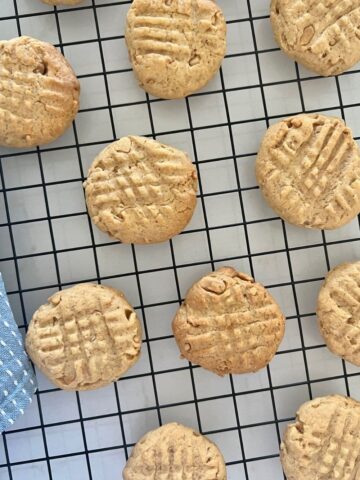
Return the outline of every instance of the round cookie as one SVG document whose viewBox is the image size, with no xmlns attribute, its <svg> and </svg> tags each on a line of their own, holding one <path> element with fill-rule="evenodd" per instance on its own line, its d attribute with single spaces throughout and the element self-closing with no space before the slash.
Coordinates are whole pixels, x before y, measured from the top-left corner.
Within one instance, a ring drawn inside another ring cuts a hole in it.
<svg viewBox="0 0 360 480">
<path fill-rule="evenodd" d="M 218 480 L 227 480 L 226 469 L 223 457 L 217 446 L 205 437 L 189 428 L 176 423 L 171 423 L 163 426 L 146 434 L 135 446 L 123 472 L 123 480 L 158 480 L 185 479 Z"/>
<path fill-rule="evenodd" d="M 360 59 L 360 37 L 359 33 L 360 15 L 360 7 L 359 0 L 328 0 L 324 1 L 304 0 L 272 0 L 271 7 L 271 20 L 276 39 L 283 51 L 293 59 L 322 76 L 338 75 L 356 64 Z"/>
<path fill-rule="evenodd" d="M 321 333 L 328 347 L 333 353 L 354 364 L 360 367 L 360 341 L 359 337 L 360 323 L 360 261 L 357 262 L 341 264 L 329 272 L 321 288 L 318 299 L 317 314 Z"/>
<path fill-rule="evenodd" d="M 183 357 L 221 376 L 232 373 L 237 374 L 258 371 L 267 365 L 274 356 L 283 337 L 285 328 L 285 318 L 276 302 L 262 285 L 255 282 L 252 278 L 229 267 L 224 267 L 207 275 L 193 285 L 187 293 L 185 300 L 178 311 L 173 322 L 173 332 L 181 353 Z"/>
<path fill-rule="evenodd" d="M 196 170 L 189 158 L 184 152 L 144 137 L 127 136 L 111 144 L 100 153 L 93 163 L 89 171 L 87 180 L 84 184 L 89 214 L 96 225 L 103 231 L 122 242 L 139 244 L 163 242 L 171 238 L 183 230 L 192 217 L 196 204 L 197 178 Z"/>
<path fill-rule="evenodd" d="M 139 358 L 141 345 L 141 326 L 135 312 L 121 292 L 107 286 L 91 284 L 79 284 L 71 288 L 60 291 L 49 298 L 48 303 L 40 307 L 34 314 L 29 326 L 26 338 L 26 349 L 32 360 L 47 377 L 60 388 L 68 390 L 88 390 L 95 389 L 115 381 L 127 371 Z"/>
<path fill-rule="evenodd" d="M 20 37 L 7 41 L 0 41 L 0 145 L 11 147 L 29 147 L 49 143 L 61 136 L 70 125 L 77 113 L 79 106 L 80 85 L 70 65 L 58 50 L 53 45 L 28 37 Z"/>
<path fill-rule="evenodd" d="M 284 219 L 293 224 L 304 227 L 322 229 L 333 229 L 343 226 L 357 216 L 360 211 L 360 150 L 352 135 L 351 131 L 341 119 L 316 114 L 312 115 L 303 114 L 282 121 L 269 128 L 262 143 L 256 162 L 256 176 L 261 189 L 270 206 Z"/>
<path fill-rule="evenodd" d="M 287 426 L 281 446 L 281 460 L 285 474 L 288 480 L 355 480 L 359 478 L 360 464 L 359 450 L 360 446 L 360 403 L 350 398 L 337 395 L 332 395 L 315 399 L 302 405 L 297 413 L 295 422 Z"/>
<path fill-rule="evenodd" d="M 218 70 L 226 52 L 226 23 L 222 12 L 218 5 L 212 0 L 133 0 L 127 16 L 127 26 L 125 36 L 132 65 L 141 87 L 149 93 L 157 97 L 168 99 L 183 98 L 205 86 Z"/>
<path fill-rule="evenodd" d="M 80 4 L 83 0 L 42 0 L 43 3 L 50 5 L 60 5 L 69 6 L 76 5 Z"/>
</svg>

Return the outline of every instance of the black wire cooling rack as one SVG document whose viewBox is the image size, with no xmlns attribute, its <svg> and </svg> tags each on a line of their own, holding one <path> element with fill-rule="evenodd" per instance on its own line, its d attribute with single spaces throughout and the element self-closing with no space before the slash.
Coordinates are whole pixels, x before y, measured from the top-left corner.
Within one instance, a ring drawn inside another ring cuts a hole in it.
<svg viewBox="0 0 360 480">
<path fill-rule="evenodd" d="M 54 144 L 29 151 L 0 149 L 0 266 L 20 329 L 24 332 L 34 310 L 55 290 L 80 282 L 101 282 L 121 288 L 136 307 L 144 327 L 142 360 L 120 381 L 97 392 L 71 393 L 58 391 L 38 372 L 39 388 L 31 408 L 0 440 L 0 480 L 118 479 L 134 443 L 148 430 L 169 421 L 180 421 L 197 429 L 216 442 L 225 455 L 229 479 L 276 480 L 283 478 L 278 452 L 282 431 L 303 401 L 325 393 L 341 393 L 360 398 L 359 371 L 329 353 L 318 334 L 314 312 L 317 292 L 327 270 L 341 262 L 359 258 L 359 221 L 334 232 L 308 232 L 286 225 L 265 205 L 255 181 L 253 170 L 258 144 L 267 127 L 279 118 L 302 112 L 326 112 L 343 117 L 360 139 L 360 70 L 354 69 L 338 78 L 322 79 L 287 60 L 272 40 L 267 0 L 219 0 L 227 18 L 229 50 L 220 73 L 204 90 L 182 101 L 163 101 L 150 97 L 137 87 L 127 57 L 123 32 L 129 1 L 89 0 L 74 8 L 49 7 L 36 0 L 0 0 L 0 38 L 4 39 L 26 34 L 55 43 L 74 66 L 82 85 L 82 108 L 71 130 Z M 96 230 L 87 216 L 81 187 L 91 160 L 106 144 L 125 134 L 144 134 L 188 151 L 195 162 L 199 176 L 198 210 L 186 231 L 165 245 L 144 247 L 119 245 Z M 247 272 L 270 288 L 287 315 L 287 332 L 283 344 L 271 365 L 258 374 L 219 378 L 180 359 L 170 328 L 173 314 L 192 283 L 204 273 L 227 263 Z"/>
</svg>

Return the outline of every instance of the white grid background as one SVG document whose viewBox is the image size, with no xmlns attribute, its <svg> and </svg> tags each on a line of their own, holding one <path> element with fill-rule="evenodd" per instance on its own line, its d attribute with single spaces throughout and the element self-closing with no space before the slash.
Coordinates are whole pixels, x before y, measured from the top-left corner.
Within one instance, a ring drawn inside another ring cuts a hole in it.
<svg viewBox="0 0 360 480">
<path fill-rule="evenodd" d="M 329 393 L 349 394 L 360 399 L 359 370 L 335 357 L 325 348 L 316 326 L 315 311 L 317 292 L 327 270 L 341 262 L 359 259 L 359 220 L 334 232 L 305 231 L 283 223 L 266 205 L 255 182 L 254 163 L 259 143 L 269 124 L 294 113 L 319 111 L 343 117 L 360 139 L 360 71 L 355 68 L 339 78 L 319 78 L 285 58 L 273 41 L 268 15 L 269 0 L 219 0 L 228 21 L 228 52 L 221 71 L 205 89 L 185 100 L 165 101 L 149 97 L 138 87 L 130 66 L 124 39 L 124 22 L 130 1 L 86 0 L 77 8 L 49 7 L 36 0 L 0 0 L 0 39 L 8 39 L 23 33 L 56 44 L 70 61 L 81 81 L 81 110 L 71 130 L 51 145 L 29 151 L 0 149 L 0 264 L 13 310 L 23 333 L 35 310 L 55 291 L 78 282 L 97 281 L 122 289 L 144 322 L 144 341 L 141 360 L 122 380 L 101 390 L 79 394 L 59 391 L 38 372 L 39 390 L 31 407 L 0 440 L 0 480 L 118 480 L 133 445 L 145 432 L 169 421 L 179 421 L 203 432 L 218 444 L 227 462 L 228 480 L 280 480 L 283 476 L 278 456 L 279 441 L 283 430 L 303 400 Z M 109 142 L 127 134 L 148 135 L 189 152 L 199 170 L 200 188 L 197 210 L 187 230 L 172 241 L 156 246 L 131 246 L 118 244 L 91 226 L 86 212 L 81 183 L 95 155 Z M 270 367 L 256 374 L 220 378 L 181 359 L 171 332 L 171 320 L 186 291 L 200 276 L 222 265 L 231 265 L 254 276 L 268 287 L 287 315 L 286 336 Z"/>
</svg>

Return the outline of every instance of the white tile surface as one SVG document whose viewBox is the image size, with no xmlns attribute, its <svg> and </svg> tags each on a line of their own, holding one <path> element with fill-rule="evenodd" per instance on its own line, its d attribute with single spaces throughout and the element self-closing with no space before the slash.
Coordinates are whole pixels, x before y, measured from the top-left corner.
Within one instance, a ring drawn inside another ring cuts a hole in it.
<svg viewBox="0 0 360 480">
<path fill-rule="evenodd" d="M 54 480 L 61 480 L 65 478 L 69 480 L 88 480 L 89 477 L 85 455 L 76 455 L 78 456 L 56 459 L 51 461 L 51 469 L 52 475 Z"/>
<path fill-rule="evenodd" d="M 108 448 L 122 445 L 123 443 L 119 418 L 109 417 L 108 418 L 104 418 L 86 421 L 84 424 L 86 439 L 88 448 L 91 450 L 103 448 Z"/>
<path fill-rule="evenodd" d="M 83 438 L 81 430 L 80 422 L 72 423 L 64 425 L 45 428 L 47 444 L 50 457 L 51 456 L 56 456 L 68 454 L 74 452 L 82 452 L 84 448 Z"/>
<path fill-rule="evenodd" d="M 42 433 L 40 428 L 32 430 L 30 430 L 27 432 L 11 433 L 7 438 L 7 443 L 9 451 L 9 457 L 11 462 L 20 462 L 33 459 L 43 458 L 45 453 Z"/>
</svg>

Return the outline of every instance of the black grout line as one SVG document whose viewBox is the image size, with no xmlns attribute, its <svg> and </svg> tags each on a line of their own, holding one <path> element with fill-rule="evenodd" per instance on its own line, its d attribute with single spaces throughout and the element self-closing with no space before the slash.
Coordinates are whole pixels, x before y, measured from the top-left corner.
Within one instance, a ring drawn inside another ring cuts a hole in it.
<svg viewBox="0 0 360 480">
<path fill-rule="evenodd" d="M 106 71 L 104 54 L 103 51 L 101 38 L 99 24 L 96 7 L 94 0 L 92 0 L 92 5 L 95 23 L 98 39 L 100 56 L 101 60 L 102 67 L 107 100 L 112 129 L 113 136 L 115 136 L 115 129 L 111 105 L 110 93 Z M 124 426 L 121 406 L 117 383 L 114 381 L 114 389 L 115 397 L 118 413 L 119 423 L 124 445 L 124 450 L 126 461 L 129 457 Z M 99 266 L 98 261 L 96 244 L 93 231 L 93 226 L 89 216 L 88 218 L 89 227 L 91 234 L 91 239 L 96 267 L 97 279 L 98 283 L 100 284 L 102 280 L 101 278 Z M 81 173 L 84 178 L 84 175 L 81 164 Z"/>
<path fill-rule="evenodd" d="M 254 22 L 252 18 L 252 11 L 250 1 L 251 0 L 247 0 L 247 4 L 249 13 L 251 30 L 255 52 L 255 56 L 260 87 L 262 101 L 266 122 L 267 127 L 271 126 L 270 125 L 269 118 L 266 101 L 264 85 L 263 84 L 261 68 L 257 46 L 257 42 L 255 30 Z M 273 412 L 276 424 L 276 432 L 279 446 L 280 446 L 281 440 L 280 430 L 279 428 L 277 411 L 273 388 L 273 384 L 271 375 L 271 371 L 269 365 L 266 367 L 269 385 Z M 250 244 L 249 246 L 249 254 L 250 252 Z"/>
<path fill-rule="evenodd" d="M 21 289 L 20 271 L 19 268 L 18 261 L 16 257 L 16 249 L 13 232 L 11 227 L 9 224 L 9 229 L 11 245 L 13 251 L 14 257 L 14 262 L 17 282 L 19 290 L 20 303 L 21 307 L 22 314 L 25 326 L 27 326 L 26 314 L 24 301 Z M 47 445 L 44 425 L 39 395 L 38 394 L 34 397 L 36 398 L 39 414 L 39 417 L 41 425 L 41 433 L 43 441 L 45 454 L 48 458 L 48 450 Z M 0 172 L 1 180 L 4 190 L 4 201 L 7 219 L 10 221 L 10 213 L 6 190 L 5 179 L 3 169 L 1 155 L 0 157 Z M 52 480 L 52 476 L 50 462 L 49 460 L 46 461 L 49 476 L 49 480 Z M 21 35 L 21 28 L 19 19 L 17 19 L 17 24 L 18 34 Z M 18 13 L 18 9 L 16 0 L 13 0 L 14 9 L 16 14 Z M 10 470 L 10 478 L 14 478 L 11 471 L 11 463 L 9 464 Z M 4 444 L 6 441 L 6 431 L 3 434 Z"/>
<path fill-rule="evenodd" d="M 148 342 L 148 351 L 150 371 L 152 381 L 157 413 L 158 421 L 160 427 L 162 424 L 162 420 L 161 413 L 159 405 L 159 401 L 156 381 L 153 363 L 153 358 L 149 341 L 149 336 L 146 315 L 146 309 L 143 300 L 143 296 L 142 292 L 140 276 L 137 259 L 135 246 L 132 244 L 131 246 L 134 265 L 135 269 L 135 273 L 138 290 L 139 295 L 140 307 L 141 312 L 143 321 L 145 338 Z M 152 121 L 151 118 L 150 114 L 150 121 Z"/>
<path fill-rule="evenodd" d="M 294 83 L 298 84 L 299 78 L 282 82 L 265 83 L 241 87 L 227 88 L 211 91 L 202 91 L 191 95 L 185 98 L 190 99 L 202 96 L 219 95 L 223 95 L 224 92 L 228 93 L 232 92 L 245 91 L 253 89 L 260 89 L 269 86 L 276 86 Z M 303 109 L 299 109 L 286 113 L 257 117 L 245 118 L 241 120 L 231 120 L 231 125 L 240 125 L 250 123 L 266 122 L 268 120 L 275 120 L 303 113 Z M 191 131 L 205 130 L 228 126 L 228 122 L 224 123 L 220 122 L 191 127 L 191 129 L 186 128 L 171 130 L 157 131 L 155 135 L 160 136 L 179 133 L 185 133 Z M 360 102 L 352 103 L 336 105 L 314 109 L 306 109 L 306 113 L 324 113 L 329 111 L 338 110 L 345 111 L 349 109 L 360 107 Z M 156 103 L 165 103 L 168 101 L 157 98 L 151 98 L 133 102 L 114 104 L 111 105 L 111 109 L 119 109 L 123 107 L 146 105 Z M 17 150 L 13 153 L 7 154 L 2 153 L 3 158 L 10 156 L 18 156 L 38 153 L 36 149 L 32 150 Z M 103 105 L 79 110 L 79 113 L 90 113 L 109 109 L 109 105 Z M 41 151 L 57 151 L 66 148 L 73 148 L 77 145 L 70 145 L 53 147 L 46 145 L 41 147 Z M 80 144 L 81 147 L 86 146 L 106 144 L 112 141 L 111 139 L 94 142 L 85 142 Z M 109 72 L 105 71 L 95 75 L 102 76 L 110 75 L 114 72 Z M 245 154 L 248 155 L 256 155 L 256 153 Z M 151 133 L 144 135 L 151 137 Z M 7 151 L 12 150 L 2 147 Z M 256 57 L 256 51 L 252 54 Z"/>
<path fill-rule="evenodd" d="M 285 222 L 282 222 L 283 231 L 284 235 L 285 247 L 287 250 L 287 257 L 289 270 L 292 282 L 292 289 L 294 300 L 295 305 L 296 313 L 298 317 L 298 325 L 300 337 L 303 353 L 304 365 L 308 384 L 308 388 L 309 398 L 312 399 L 312 393 L 310 381 L 310 377 L 306 354 L 302 322 L 301 323 L 299 304 L 298 300 L 297 295 L 296 287 L 294 283 L 292 262 L 291 261 L 290 249 L 288 247 L 288 240 L 286 226 Z M 297 78 L 299 95 L 303 112 L 307 111 L 306 110 L 299 70 L 299 65 L 295 62 L 296 74 Z"/>
<path fill-rule="evenodd" d="M 207 242 L 210 262 L 213 270 L 215 269 L 213 259 L 212 248 L 207 216 L 206 208 L 203 193 L 202 181 L 201 176 L 201 170 L 199 164 L 196 143 L 195 137 L 193 129 L 193 125 L 191 113 L 190 102 L 187 97 L 185 100 L 186 105 L 186 109 L 188 120 L 189 125 L 191 133 L 191 140 L 194 157 L 194 161 L 196 168 L 198 179 L 198 188 L 200 192 L 201 203 L 201 207 L 205 225 Z M 192 362 L 188 362 L 191 382 L 193 394 L 195 402 L 195 409 L 197 421 L 200 433 L 202 433 L 202 425 L 199 406 L 198 404 L 195 379 L 194 374 Z M 179 300 L 181 300 L 181 295 L 180 290 L 181 289 L 177 288 L 178 292 Z M 173 253 L 172 254 L 173 261 L 175 261 L 175 257 Z"/>
<path fill-rule="evenodd" d="M 20 461 L 12 463 L 13 466 L 28 465 L 35 464 L 47 460 L 43 456 L 32 460 Z M 81 451 L 77 452 L 60 455 L 51 456 L 50 459 L 53 460 L 69 458 L 81 456 L 85 453 Z M 246 462 L 256 462 L 267 459 L 278 458 L 280 454 L 272 454 L 268 455 L 248 458 Z M 111 451 L 118 450 L 122 450 L 123 446 L 116 445 L 116 446 L 94 449 L 89 452 L 94 453 L 98 453 Z M 206 433 L 209 435 L 231 431 L 234 429 L 225 429 L 223 430 L 211 431 Z M 233 465 L 242 464 L 244 460 L 240 460 L 236 461 L 228 462 L 226 464 L 227 466 Z M 134 446 L 134 444 L 128 444 L 127 447 L 130 448 Z M 1 464 L 0 468 L 4 468 Z"/>
<path fill-rule="evenodd" d="M 335 77 L 335 79 L 340 108 L 341 112 L 342 119 L 346 122 L 346 115 L 343 103 L 342 96 L 341 88 L 340 84 L 339 77 Z M 347 395 L 350 396 L 350 389 L 349 385 L 347 372 L 346 363 L 344 359 L 342 359 L 342 366 L 344 374 L 344 379 L 346 391 Z M 324 251 L 328 270 L 332 269 L 331 268 L 330 263 L 327 246 L 327 241 L 326 236 L 324 231 L 322 231 L 322 235 L 324 244 Z M 359 216 L 359 222 L 360 220 L 360 214 Z"/>
<path fill-rule="evenodd" d="M 247 396 L 259 393 L 270 392 L 270 388 L 265 387 L 222 394 L 214 396 L 198 398 L 197 401 L 199 404 L 209 402 L 214 400 L 229 399 L 236 397 Z M 290 387 L 299 386 L 307 386 L 307 380 L 302 381 L 275 385 L 271 386 L 274 391 L 279 390 L 284 390 Z M 156 411 L 158 407 L 155 405 L 152 406 L 127 410 L 123 410 L 122 415 L 125 416 L 148 411 Z M 118 416 L 118 412 L 97 415 L 89 416 L 82 419 L 86 422 L 108 418 L 114 418 Z M 193 400 L 175 402 L 159 404 L 159 409 L 165 409 L 185 405 L 194 404 Z M 343 379 L 343 375 L 337 375 L 324 378 L 317 378 L 310 380 L 311 384 L 316 384 L 334 380 Z M 73 419 L 65 421 L 55 422 L 46 424 L 47 428 L 57 427 L 63 424 L 70 424 L 79 423 L 81 419 Z M 186 367 L 172 369 L 155 373 L 158 375 L 165 375 L 171 373 L 175 373 L 183 371 L 190 371 L 191 367 L 187 363 Z M 10 435 L 30 430 L 39 429 L 39 424 L 35 426 L 9 430 L 6 435 Z M 137 375 L 130 377 L 123 377 L 119 383 L 145 377 L 151 377 L 150 373 L 141 375 Z M 40 391 L 39 394 L 43 396 L 61 390 L 58 388 Z M 257 422 L 252 424 L 245 424 L 240 426 L 241 430 L 259 425 Z M 275 419 L 265 423 L 275 424 L 276 422 L 281 423 L 285 419 Z M 349 378 L 356 378 L 360 377 L 360 372 L 349 374 Z M 202 368 L 194 364 L 192 368 L 196 370 Z M 295 350 L 301 352 L 301 348 Z M 239 428 L 235 424 L 234 429 Z M 326 349 L 325 345 L 321 348 Z"/>
<path fill-rule="evenodd" d="M 73 285 L 80 282 L 85 283 L 90 283 L 96 281 L 96 276 L 91 278 L 83 278 L 70 282 L 62 282 L 61 284 L 57 283 L 36 288 L 30 288 L 19 290 L 9 291 L 7 295 L 11 295 L 20 293 L 31 292 L 54 288 L 59 289 L 60 286 L 64 287 Z M 322 282 L 325 278 L 323 277 L 301 279 L 303 280 L 295 280 L 291 279 L 291 281 L 272 284 L 265 284 L 266 289 L 271 289 L 283 287 L 287 287 L 316 282 Z M 150 304 L 146 304 L 140 303 L 140 305 L 133 308 L 140 309 L 154 307 L 168 304 L 176 302 L 176 299 L 171 301 L 161 302 Z M 135 275 L 133 274 L 142 275 L 136 268 L 134 272 L 128 274 L 108 276 L 106 277 L 101 277 L 102 280 L 107 279 L 111 279 L 125 277 Z M 222 263 L 234 260 L 249 258 L 248 259 L 252 258 L 246 255 L 242 256 L 214 260 L 214 263 Z M 211 261 L 206 261 L 204 262 L 193 263 L 186 265 L 186 267 L 198 265 L 211 265 Z M 169 267 L 164 269 L 156 270 L 156 272 L 165 270 L 169 270 Z M 298 314 L 298 318 L 302 315 Z"/>
<path fill-rule="evenodd" d="M 79 392 L 76 392 L 76 400 L 80 421 L 81 432 L 85 451 L 85 455 L 88 474 L 89 476 L 89 480 L 93 479 L 89 454 L 88 449 L 84 423 L 83 418 L 82 409 Z M 56 244 L 54 236 L 51 222 L 50 217 L 50 210 L 46 191 L 46 187 L 44 185 L 44 196 L 46 205 L 47 215 L 49 218 L 49 227 L 51 239 L 52 246 L 53 246 L 55 262 L 56 272 L 60 289 L 62 289 L 62 285 L 58 260 L 56 253 Z M 58 9 L 55 5 L 54 12 L 58 36 L 61 53 L 64 55 L 64 48 L 63 44 L 59 18 Z M 41 161 L 40 151 L 39 156 L 41 176 L 42 183 L 44 184 L 45 178 Z M 75 141 L 77 142 L 77 134 L 76 129 L 75 122 L 73 122 L 73 128 Z M 95 254 L 95 263 L 97 266 L 97 259 Z M 79 164 L 80 171 L 82 174 L 81 164 Z M 79 155 L 78 157 L 79 161 L 80 159 Z"/>
<path fill-rule="evenodd" d="M 157 137 L 161 136 L 165 136 L 198 131 L 216 129 L 223 127 L 227 127 L 229 123 L 218 123 L 216 124 L 204 125 L 196 127 L 192 126 L 191 130 L 185 129 L 168 130 L 156 132 Z M 100 141 L 79 143 L 78 145 L 73 145 L 73 144 L 55 147 L 45 146 L 41 147 L 41 152 L 62 151 L 60 150 L 73 149 L 77 147 L 77 146 L 81 148 L 91 146 L 97 146 L 106 145 L 112 142 L 113 138 Z M 257 123 L 266 122 L 266 120 L 275 120 L 296 115 L 303 112 L 299 110 L 283 114 L 279 114 L 266 117 L 254 118 L 235 121 L 231 121 L 231 125 L 239 125 L 251 123 Z M 17 156 L 36 154 L 38 150 L 17 151 L 9 153 L 1 153 L 2 158 L 19 157 Z M 307 113 L 323 113 L 335 110 L 339 110 L 339 106 L 333 106 L 314 109 L 307 109 Z M 360 103 L 343 105 L 342 109 L 356 108 L 360 107 Z M 238 158 L 243 157 L 256 156 L 256 152 L 248 152 L 237 156 Z M 116 108 L 120 108 L 124 106 L 133 106 L 139 104 L 139 102 L 120 105 Z M 107 107 L 101 107 L 94 110 L 95 111 L 104 109 Z M 360 140 L 360 136 L 356 136 L 354 140 Z M 151 134 L 145 134 L 145 136 L 151 137 Z M 144 104 L 147 102 L 140 102 L 140 104 Z M 204 162 L 199 160 L 199 164 Z M 203 92 L 206 93 L 211 94 L 211 92 Z M 7 148 L 5 151 L 9 151 Z"/>
<path fill-rule="evenodd" d="M 273 250 L 257 252 L 251 254 L 252 257 L 263 256 L 281 253 L 317 248 L 323 246 L 323 243 L 313 243 L 315 244 L 310 244 Z M 95 247 L 98 249 L 114 246 L 119 244 L 119 242 L 96 243 L 94 240 L 92 243 L 82 246 L 57 249 L 57 253 L 68 253 L 78 251 L 91 249 Z M 53 251 L 49 250 L 47 251 L 29 254 L 18 255 L 15 257 L 19 260 L 37 257 L 52 255 Z M 358 242 L 360 239 L 355 237 L 336 241 L 327 241 L 327 246 Z M 208 227 L 210 231 L 236 227 L 245 225 L 241 222 L 235 224 L 221 225 L 214 227 Z M 170 264 L 169 266 L 142 270 L 138 273 L 153 273 L 171 269 Z M 199 265 L 209 263 L 209 261 L 192 262 L 185 264 L 178 263 L 176 268 L 184 268 L 190 266 Z M 278 222 L 281 220 L 277 217 L 254 222 L 247 222 L 248 225 L 260 223 Z M 129 276 L 135 272 L 129 272 L 124 274 L 109 276 L 102 276 L 102 278 L 110 279 L 125 276 Z M 217 262 L 226 260 L 230 260 L 244 258 L 248 258 L 248 255 L 243 255 L 241 256 L 224 258 L 216 260 Z M 191 230 L 181 233 L 181 235 L 201 232 L 205 232 L 205 228 L 203 229 Z M 5 262 L 14 260 L 14 256 L 0 258 L 0 262 Z M 7 228 L 15 223 L 9 223 L 11 224 L 1 225 L 0 228 Z M 47 221 L 46 217 L 40 221 Z"/>
<path fill-rule="evenodd" d="M 128 0 L 122 1 L 119 0 L 111 2 L 98 4 L 94 3 L 90 4 L 92 5 L 66 7 L 58 8 L 58 13 L 62 15 L 63 13 L 81 11 L 85 11 L 93 9 L 100 9 L 117 6 L 125 6 L 131 4 L 132 0 Z M 52 9 L 48 8 L 50 9 L 42 12 L 27 13 L 25 14 L 16 14 L 13 16 L 0 16 L 0 21 L 10 20 L 14 20 L 18 21 L 23 18 L 49 16 L 53 15 L 56 7 Z M 244 17 L 239 19 L 227 20 L 227 24 L 241 23 L 249 21 L 249 18 Z M 253 17 L 254 20 L 261 20 L 269 18 L 269 14 L 260 16 Z"/>
<path fill-rule="evenodd" d="M 319 349 L 323 349 L 327 345 L 322 343 L 321 344 L 317 344 L 309 346 L 292 348 L 288 349 L 280 350 L 276 352 L 276 356 L 305 351 L 309 351 Z M 173 335 L 164 335 L 166 336 L 155 337 L 148 339 L 143 339 L 141 343 L 151 343 L 158 342 L 166 340 L 171 340 L 175 339 Z M 132 375 L 128 374 L 130 375 L 123 377 L 124 380 L 133 379 L 138 377 L 138 375 Z M 311 314 L 307 314 L 301 317 L 304 318 L 315 317 L 316 313 Z M 169 370 L 161 371 L 155 371 L 155 373 L 160 375 L 169 372 Z M 295 316 L 287 317 L 287 320 L 297 319 L 299 317 Z M 173 300 L 172 304 L 176 305 L 180 302 L 178 300 Z M 48 389 L 44 391 L 39 391 L 39 394 L 44 393 L 48 393 Z M 144 374 L 139 374 L 140 378 Z M 180 371 L 184 368 L 180 367 Z M 23 325 L 18 328 L 23 328 Z M 195 365 L 194 368 L 198 368 Z M 177 372 L 177 369 L 173 370 Z"/>
<path fill-rule="evenodd" d="M 227 99 L 227 93 L 225 89 L 225 83 L 223 71 L 223 67 L 221 67 L 220 72 L 221 88 L 222 86 L 224 104 L 225 108 L 232 154 L 233 158 L 233 163 L 235 172 L 237 189 L 238 191 L 238 199 L 241 211 L 244 229 L 247 253 L 249 261 L 249 264 L 252 276 L 254 277 L 254 270 L 251 253 L 249 233 L 248 230 L 248 223 L 246 220 L 246 210 L 244 204 L 238 166 L 237 161 L 235 143 L 231 123 L 231 118 L 228 100 Z M 241 432 L 241 425 L 237 402 L 235 394 L 235 389 L 233 375 L 230 375 L 230 382 L 237 425 L 239 432 L 239 439 L 242 456 L 244 463 L 244 470 L 245 478 L 249 479 L 248 467 L 247 466 L 244 443 Z"/>
<path fill-rule="evenodd" d="M 96 15 L 96 10 L 93 10 L 96 18 L 96 26 L 98 35 L 100 52 L 103 70 L 104 72 L 104 78 L 108 105 L 113 137 L 112 141 L 117 140 L 116 129 L 112 109 L 110 94 L 107 78 L 105 61 L 101 43 L 103 39 L 101 38 L 99 28 L 98 21 Z M 140 277 L 137 265 L 136 251 L 134 245 L 131 246 L 135 271 L 140 303 L 140 308 L 142 315 L 145 336 L 145 340 L 149 340 L 148 328 L 147 325 L 145 309 L 143 305 L 143 301 Z M 160 410 L 156 383 L 153 365 L 152 354 L 149 341 L 147 345 L 150 369 L 155 399 L 157 407 L 157 412 L 159 425 L 162 424 L 161 414 Z M 122 431 L 124 440 L 125 442 L 125 431 L 122 425 Z M 152 122 L 152 118 L 150 114 L 150 122 Z M 125 451 L 126 457 L 128 457 L 127 451 Z"/>
<path fill-rule="evenodd" d="M 177 291 L 178 297 L 178 301 L 181 302 L 181 297 L 178 278 L 176 267 L 176 263 L 174 253 L 173 242 L 171 238 L 169 242 L 170 247 L 172 263 L 171 269 L 173 269 L 174 275 Z M 156 140 L 156 134 L 151 106 L 150 99 L 148 93 L 146 93 L 146 98 L 148 110 L 149 120 L 153 139 Z M 193 391 L 197 414 L 199 429 L 201 432 L 201 427 L 200 420 L 196 398 L 196 393 L 194 388 L 194 384 L 193 380 L 192 371 L 191 372 L 192 381 L 193 387 Z M 162 422 L 160 411 L 160 407 L 158 411 L 159 421 L 160 426 Z M 156 381 L 155 376 L 153 380 L 155 387 L 156 385 Z M 150 338 L 148 338 L 149 344 L 149 353 L 150 351 Z M 156 400 L 157 398 L 157 392 L 154 387 L 154 391 L 156 394 Z"/>
<path fill-rule="evenodd" d="M 11 243 L 13 252 L 15 268 L 19 292 L 20 301 L 23 318 L 25 326 L 27 326 L 27 322 L 25 306 L 21 284 L 20 276 L 20 272 L 18 262 L 16 255 L 16 247 L 13 234 L 12 229 L 9 224 L 9 230 L 11 238 Z M 52 475 L 51 466 L 50 462 L 46 436 L 40 397 L 36 391 L 35 396 L 37 403 L 41 428 L 41 433 L 44 447 L 44 451 L 47 458 L 46 462 L 49 480 L 52 480 Z M 0 155 L 0 171 L 2 183 L 3 187 L 5 191 L 3 192 L 6 211 L 8 222 L 10 221 L 10 212 L 8 203 L 7 198 L 5 180 L 1 159 Z M 14 11 L 16 16 L 18 16 L 18 9 L 17 0 L 13 0 Z M 19 18 L 17 18 L 17 25 L 18 35 L 21 35 L 21 27 Z M 5 440 L 5 431 L 2 436 Z"/>
<path fill-rule="evenodd" d="M 49 187 L 57 185 L 62 185 L 74 183 L 79 183 L 83 181 L 83 178 L 76 178 L 74 179 L 65 180 L 57 182 L 48 182 L 32 184 L 16 187 L 8 187 L 7 192 L 26 190 L 36 188 L 41 188 L 44 186 Z M 203 197 L 215 196 L 234 193 L 238 193 L 239 189 L 224 190 L 226 191 L 204 193 Z M 222 160 L 232 160 L 240 156 L 235 156 L 230 158 L 216 159 L 212 159 L 201 161 L 201 164 L 216 162 Z M 257 186 L 252 186 L 250 187 L 244 187 L 239 191 L 246 191 L 257 190 L 260 188 Z M 86 212 L 80 212 L 77 214 L 86 214 Z M 0 193 L 4 191 L 3 189 L 0 189 Z"/>
</svg>

